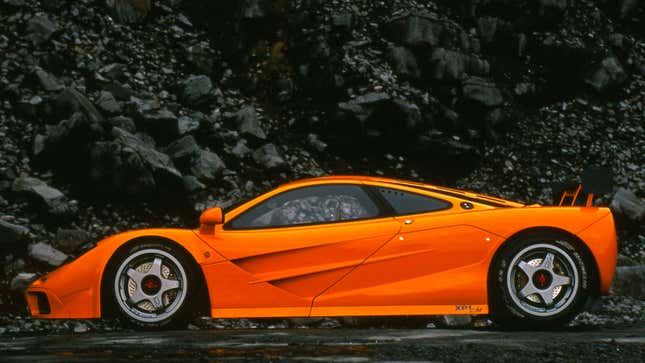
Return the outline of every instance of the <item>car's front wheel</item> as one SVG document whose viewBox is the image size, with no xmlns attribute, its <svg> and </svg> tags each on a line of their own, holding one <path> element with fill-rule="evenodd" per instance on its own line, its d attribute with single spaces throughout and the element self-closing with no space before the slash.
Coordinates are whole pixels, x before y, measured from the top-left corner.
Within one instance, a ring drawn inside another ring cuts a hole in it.
<svg viewBox="0 0 645 363">
<path fill-rule="evenodd" d="M 575 242 L 557 234 L 544 232 L 530 234 L 518 240 L 511 241 L 493 264 L 492 272 L 495 279 L 492 288 L 491 314 L 494 321 L 508 327 L 552 327 L 566 324 L 578 314 L 590 293 L 589 269 Z"/>
<path fill-rule="evenodd" d="M 161 328 L 180 327 L 186 325 L 190 317 L 191 310 L 191 301 L 194 294 L 196 281 L 193 265 L 185 252 L 168 244 L 155 242 L 143 242 L 128 247 L 117 254 L 113 259 L 108 267 L 103 290 L 107 297 L 107 303 L 111 305 L 113 311 L 128 322 L 136 326 L 147 328 Z"/>
</svg>

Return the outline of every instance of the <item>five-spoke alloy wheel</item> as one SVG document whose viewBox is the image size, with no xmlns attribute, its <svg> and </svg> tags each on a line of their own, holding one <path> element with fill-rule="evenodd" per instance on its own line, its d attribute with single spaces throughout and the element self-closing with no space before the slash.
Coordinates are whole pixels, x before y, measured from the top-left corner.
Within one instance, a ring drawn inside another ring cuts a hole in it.
<svg viewBox="0 0 645 363">
<path fill-rule="evenodd" d="M 107 295 L 107 301 L 119 315 L 135 325 L 150 328 L 176 326 L 184 324 L 190 311 L 190 301 L 195 288 L 193 265 L 183 251 L 163 243 L 141 243 L 128 247 L 111 262 L 106 275 L 109 279 L 104 286 L 104 291 Z"/>
<path fill-rule="evenodd" d="M 491 283 L 490 309 L 493 320 L 503 325 L 517 327 L 547 327 L 561 325 L 572 319 L 577 314 L 589 295 L 590 287 L 589 271 L 582 254 L 576 247 L 576 242 L 566 237 L 552 232 L 536 232 L 525 235 L 518 239 L 509 241 L 492 265 L 491 272 L 494 279 Z"/>
</svg>

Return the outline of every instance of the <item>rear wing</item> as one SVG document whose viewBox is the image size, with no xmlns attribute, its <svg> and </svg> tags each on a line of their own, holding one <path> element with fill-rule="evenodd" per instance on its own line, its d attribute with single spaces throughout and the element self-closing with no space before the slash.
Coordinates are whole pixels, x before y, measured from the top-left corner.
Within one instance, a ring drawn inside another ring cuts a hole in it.
<svg viewBox="0 0 645 363">
<path fill-rule="evenodd" d="M 553 192 L 560 192 L 555 195 L 560 195 L 558 206 L 569 206 L 580 205 L 582 201 L 578 200 L 582 196 L 585 200 L 583 205 L 590 208 L 593 204 L 594 195 L 603 195 L 611 192 L 613 188 L 612 182 L 613 178 L 613 173 L 609 168 L 601 167 L 593 167 L 585 170 L 582 175 L 580 183 L 569 183 L 554 185 Z"/>
</svg>

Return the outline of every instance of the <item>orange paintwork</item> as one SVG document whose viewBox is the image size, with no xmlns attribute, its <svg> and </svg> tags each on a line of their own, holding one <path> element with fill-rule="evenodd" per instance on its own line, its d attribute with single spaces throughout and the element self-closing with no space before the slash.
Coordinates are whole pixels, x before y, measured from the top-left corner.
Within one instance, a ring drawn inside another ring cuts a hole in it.
<svg viewBox="0 0 645 363">
<path fill-rule="evenodd" d="M 303 180 L 287 184 L 260 196 L 225 214 L 224 220 L 228 222 L 249 208 L 275 195 L 294 188 L 325 184 L 366 184 L 400 189 L 431 196 L 451 203 L 453 208 L 429 213 L 316 225 L 248 230 L 227 230 L 219 223 L 212 228 L 211 220 L 222 220 L 217 210 L 202 218 L 208 225 L 196 230 L 158 229 L 131 231 L 109 237 L 79 258 L 33 283 L 26 295 L 33 316 L 48 318 L 90 318 L 101 317 L 100 290 L 103 272 L 111 256 L 125 243 L 139 237 L 160 236 L 176 242 L 191 254 L 204 273 L 213 317 L 257 317 L 430 314 L 484 314 L 488 312 L 487 278 L 489 266 L 496 251 L 513 235 L 529 228 L 542 227 L 556 228 L 577 236 L 586 244 L 595 260 L 599 274 L 599 293 L 607 293 L 614 274 L 617 249 L 613 220 L 608 208 L 528 206 L 500 199 L 452 189 L 404 181 L 373 177 L 338 176 Z M 34 292 L 46 292 L 51 306 L 51 314 L 40 314 Z M 473 209 L 462 209 L 459 204 L 464 201 L 471 202 Z"/>
</svg>

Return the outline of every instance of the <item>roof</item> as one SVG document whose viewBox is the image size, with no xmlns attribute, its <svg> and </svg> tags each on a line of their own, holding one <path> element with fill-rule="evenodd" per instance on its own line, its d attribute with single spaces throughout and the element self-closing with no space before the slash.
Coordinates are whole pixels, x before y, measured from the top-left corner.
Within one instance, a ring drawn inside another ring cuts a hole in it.
<svg viewBox="0 0 645 363">
<path fill-rule="evenodd" d="M 420 188 L 438 193 L 460 197 L 467 199 L 478 199 L 489 202 L 486 204 L 500 204 L 504 206 L 520 207 L 524 204 L 482 194 L 429 184 L 399 179 L 372 176 L 354 175 L 334 175 L 320 177 L 303 179 L 288 183 L 282 186 L 304 184 L 311 184 L 318 181 L 323 182 L 327 181 L 348 182 L 377 182 L 389 184 L 396 186 L 404 186 Z"/>
</svg>

